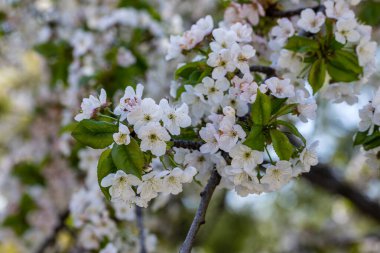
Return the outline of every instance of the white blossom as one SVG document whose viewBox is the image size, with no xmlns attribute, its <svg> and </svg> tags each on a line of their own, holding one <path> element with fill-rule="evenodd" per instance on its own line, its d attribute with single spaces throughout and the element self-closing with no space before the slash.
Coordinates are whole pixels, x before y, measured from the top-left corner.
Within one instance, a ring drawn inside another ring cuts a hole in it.
<svg viewBox="0 0 380 253">
<path fill-rule="evenodd" d="M 314 33 L 318 33 L 320 30 L 325 21 L 325 17 L 322 12 L 318 12 L 317 14 L 311 9 L 310 8 L 303 10 L 301 13 L 301 17 L 297 23 L 298 26 L 308 32 Z"/>
<path fill-rule="evenodd" d="M 101 108 L 107 105 L 107 101 L 106 100 L 107 96 L 105 90 L 101 88 L 101 92 L 99 97 L 97 98 L 91 95 L 90 94 L 89 98 L 84 98 L 81 104 L 81 112 L 75 116 L 75 120 L 77 121 L 81 121 L 84 119 L 89 119 L 96 116 L 96 115 Z"/>
<path fill-rule="evenodd" d="M 191 124 L 191 119 L 189 115 L 188 116 L 189 110 L 187 104 L 183 103 L 180 107 L 176 108 L 171 107 L 166 99 L 162 99 L 159 104 L 160 107 L 163 113 L 162 118 L 164 125 L 172 135 L 179 135 L 180 133 L 180 128 L 185 128 L 190 126 Z"/>
<path fill-rule="evenodd" d="M 166 142 L 170 140 L 170 136 L 164 127 L 163 127 L 157 122 L 151 122 L 146 125 L 141 127 L 138 132 L 138 136 L 142 141 L 140 147 L 142 151 L 146 151 L 150 150 L 151 151 L 153 155 L 160 156 L 164 155 L 166 152 Z"/>
<path fill-rule="evenodd" d="M 109 192 L 111 196 L 111 201 L 133 202 L 136 195 L 131 186 L 137 186 L 141 184 L 141 181 L 135 176 L 131 174 L 126 174 L 123 170 L 119 170 L 115 173 L 112 173 L 103 178 L 101 182 L 101 187 L 110 187 Z"/>
<path fill-rule="evenodd" d="M 130 132 L 128 128 L 128 127 L 123 124 L 120 123 L 119 128 L 119 132 L 113 134 L 113 138 L 116 144 L 121 145 L 128 145 L 130 142 Z"/>
<path fill-rule="evenodd" d="M 139 83 L 136 87 L 136 93 L 135 90 L 130 86 L 126 87 L 124 95 L 120 100 L 120 101 L 119 105 L 115 108 L 114 112 L 116 115 L 120 115 L 120 120 L 122 121 L 126 119 L 127 118 L 127 114 L 132 111 L 138 106 L 141 104 L 141 99 L 144 87 L 140 84 Z"/>
<path fill-rule="evenodd" d="M 153 122 L 157 122 L 161 120 L 162 116 L 162 111 L 159 105 L 157 105 L 155 101 L 153 99 L 149 98 L 144 98 L 141 102 L 141 104 L 135 107 L 134 110 L 129 113 L 128 112 L 127 118 L 128 122 L 132 125 L 134 125 L 134 129 L 137 133 L 141 127 L 149 123 Z"/>
<path fill-rule="evenodd" d="M 276 165 L 270 165 L 266 170 L 266 174 L 261 178 L 260 182 L 268 185 L 269 189 L 272 191 L 278 190 L 279 189 L 290 181 L 292 174 L 291 163 L 288 161 L 281 160 L 276 163 Z"/>
</svg>

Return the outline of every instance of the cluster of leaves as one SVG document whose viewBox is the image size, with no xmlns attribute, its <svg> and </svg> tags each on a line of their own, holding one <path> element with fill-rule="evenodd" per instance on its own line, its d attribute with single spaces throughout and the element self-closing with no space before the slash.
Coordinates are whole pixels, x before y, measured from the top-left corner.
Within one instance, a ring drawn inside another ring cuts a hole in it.
<svg viewBox="0 0 380 253">
<path fill-rule="evenodd" d="M 264 151 L 267 145 L 272 144 L 276 153 L 281 160 L 288 160 L 295 155 L 296 155 L 299 148 L 292 144 L 289 139 L 288 135 L 292 135 L 300 139 L 306 145 L 306 140 L 294 125 L 294 124 L 286 121 L 280 120 L 279 117 L 289 114 L 296 114 L 297 112 L 296 108 L 298 104 L 287 104 L 285 103 L 287 99 L 281 99 L 261 93 L 259 89 L 256 100 L 252 105 L 251 110 L 251 128 L 248 136 L 244 144 L 255 150 Z M 280 127 L 286 129 L 286 131 L 280 130 Z"/>
<path fill-rule="evenodd" d="M 92 120 L 93 119 L 85 119 L 78 123 L 71 134 L 77 141 L 89 147 L 96 149 L 102 149 L 107 148 L 101 155 L 98 164 L 98 172 L 97 170 L 99 186 L 107 199 L 111 199 L 108 190 L 100 186 L 101 180 L 110 173 L 114 173 L 118 170 L 123 170 L 128 174 L 132 174 L 140 178 L 141 178 L 144 166 L 150 162 L 151 157 L 146 155 L 142 152 L 136 139 L 131 136 L 131 142 L 127 145 L 120 145 L 114 144 L 112 148 L 108 148 L 113 142 L 113 134 L 118 132 L 118 126 L 109 122 Z"/>
<path fill-rule="evenodd" d="M 308 76 L 308 81 L 312 87 L 314 93 L 321 89 L 326 80 L 326 74 L 328 73 L 331 78 L 331 82 L 350 82 L 359 80 L 363 70 L 359 64 L 357 55 L 352 49 L 346 48 L 340 43 L 335 40 L 333 30 L 333 19 L 326 19 L 326 23 L 324 33 L 317 34 L 314 38 L 295 35 L 290 38 L 284 48 L 293 52 L 305 54 L 304 61 L 306 65 L 305 71 L 309 69 Z"/>
</svg>

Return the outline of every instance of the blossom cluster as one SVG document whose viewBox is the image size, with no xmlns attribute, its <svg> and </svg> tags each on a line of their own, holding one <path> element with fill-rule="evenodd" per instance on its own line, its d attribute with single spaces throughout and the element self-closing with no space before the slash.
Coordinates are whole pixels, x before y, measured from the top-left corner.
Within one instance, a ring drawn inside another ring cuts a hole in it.
<svg viewBox="0 0 380 253">
<path fill-rule="evenodd" d="M 191 119 L 188 113 L 188 107 L 185 103 L 179 106 L 171 106 L 166 99 L 162 99 L 158 105 L 152 98 L 142 98 L 143 86 L 138 84 L 135 91 L 130 85 L 126 88 L 124 93 L 114 111 L 115 116 L 118 116 L 118 131 L 113 134 L 114 145 L 129 145 L 131 141 L 132 135 L 140 140 L 140 147 L 141 151 L 148 152 L 158 158 L 167 154 L 167 143 L 172 139 L 171 135 L 175 136 L 180 134 L 181 128 L 185 128 L 191 126 Z M 162 162 L 166 169 L 159 170 L 153 166 L 145 169 L 145 174 L 140 178 L 132 174 L 128 174 L 121 170 L 109 174 L 101 180 L 101 187 L 108 188 L 112 201 L 132 204 L 135 203 L 140 206 L 146 207 L 148 202 L 152 199 L 157 197 L 158 193 L 169 194 L 179 194 L 182 190 L 182 184 L 192 182 L 193 178 L 197 172 L 196 168 L 188 165 L 184 170 L 176 166 L 170 170 L 163 160 Z M 93 96 L 84 99 L 82 105 L 82 112 L 77 115 L 76 120 L 81 121 L 84 119 L 96 118 L 103 107 L 107 106 L 105 90 L 102 90 L 100 95 L 97 99 Z"/>
<path fill-rule="evenodd" d="M 277 20 L 277 25 L 273 27 L 270 33 L 270 39 L 268 43 L 269 49 L 272 51 L 271 56 L 272 65 L 280 70 L 285 76 L 294 80 L 304 76 L 309 67 L 310 51 L 305 48 L 297 50 L 293 48 L 288 47 L 289 40 L 297 36 L 303 36 L 315 38 L 319 43 L 323 43 L 323 36 L 329 36 L 330 28 L 336 44 L 332 46 L 333 50 L 340 48 L 347 52 L 353 52 L 358 61 L 357 68 L 361 74 L 356 78 L 344 78 L 340 80 L 335 80 L 332 68 L 328 69 L 324 83 L 331 83 L 323 92 L 325 97 L 338 103 L 345 101 L 349 104 L 355 104 L 358 100 L 357 95 L 361 84 L 365 83 L 375 70 L 375 53 L 377 45 L 376 41 L 371 41 L 371 27 L 360 23 L 351 9 L 349 5 L 356 5 L 361 1 L 329 0 L 324 2 L 319 10 L 308 8 L 302 11 L 299 19 L 295 18 L 291 19 L 285 18 L 281 18 Z M 332 65 L 338 66 L 335 59 L 330 59 Z"/>
</svg>

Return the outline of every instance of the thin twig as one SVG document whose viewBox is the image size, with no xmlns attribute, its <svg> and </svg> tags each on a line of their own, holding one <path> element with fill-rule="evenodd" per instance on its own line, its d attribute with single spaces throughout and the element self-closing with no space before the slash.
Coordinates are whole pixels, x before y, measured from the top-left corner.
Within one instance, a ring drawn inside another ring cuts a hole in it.
<svg viewBox="0 0 380 253">
<path fill-rule="evenodd" d="M 320 5 L 312 7 L 305 7 L 292 10 L 283 11 L 276 9 L 276 5 L 273 5 L 267 9 L 266 12 L 266 16 L 269 17 L 290 17 L 298 15 L 300 15 L 302 11 L 309 8 L 315 11 L 315 12 L 323 10 L 324 6 L 322 5 Z"/>
<path fill-rule="evenodd" d="M 199 230 L 201 225 L 205 224 L 205 218 L 207 209 L 215 189 L 220 182 L 221 177 L 215 169 L 213 171 L 207 184 L 204 189 L 201 193 L 201 201 L 198 208 L 192 223 L 185 240 L 180 250 L 180 253 L 190 253 L 194 243 L 196 235 Z"/>
<path fill-rule="evenodd" d="M 143 221 L 143 215 L 142 208 L 138 206 L 136 206 L 135 210 L 137 222 L 137 226 L 139 230 L 139 235 L 140 249 L 140 253 L 147 253 L 145 241 L 145 233 Z"/>
</svg>

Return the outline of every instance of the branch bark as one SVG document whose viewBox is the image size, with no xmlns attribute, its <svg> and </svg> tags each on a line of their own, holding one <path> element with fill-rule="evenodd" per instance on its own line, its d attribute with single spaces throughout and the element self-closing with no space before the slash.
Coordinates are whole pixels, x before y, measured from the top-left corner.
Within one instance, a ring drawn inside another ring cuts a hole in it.
<svg viewBox="0 0 380 253">
<path fill-rule="evenodd" d="M 207 209 L 215 189 L 220 182 L 221 177 L 216 170 L 213 170 L 209 180 L 203 191 L 201 193 L 201 200 L 195 216 L 192 223 L 185 240 L 180 249 L 179 253 L 190 253 L 194 243 L 196 235 L 199 230 L 201 225 L 205 224 L 205 218 Z"/>
<path fill-rule="evenodd" d="M 136 214 L 137 226 L 139 230 L 139 235 L 140 249 L 140 253 L 147 253 L 145 241 L 145 234 L 143 220 L 143 215 L 142 208 L 136 205 L 135 212 Z"/>
<path fill-rule="evenodd" d="M 250 71 L 254 72 L 258 72 L 266 74 L 268 78 L 276 76 L 276 70 L 273 68 L 268 66 L 254 65 L 252 66 L 250 66 Z"/>
<path fill-rule="evenodd" d="M 364 214 L 372 218 L 380 224 L 380 205 L 366 196 L 353 186 L 341 179 L 332 172 L 334 171 L 326 165 L 321 164 L 311 168 L 310 172 L 303 174 L 303 178 L 307 179 L 311 184 L 318 186 L 331 193 L 338 194 L 344 197 L 350 201 L 354 206 Z"/>
<path fill-rule="evenodd" d="M 290 17 L 298 15 L 300 15 L 302 11 L 309 8 L 315 11 L 315 12 L 320 11 L 325 7 L 322 5 L 320 5 L 312 7 L 305 7 L 292 10 L 282 11 L 277 9 L 276 6 L 277 5 L 271 5 L 266 11 L 266 16 L 269 17 L 279 17 L 277 18 L 284 17 Z"/>
</svg>

